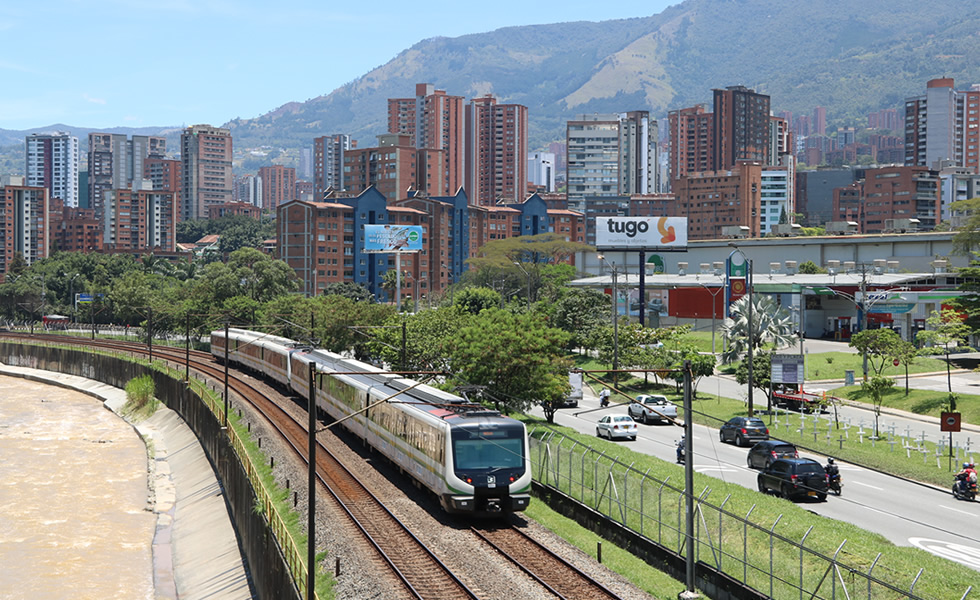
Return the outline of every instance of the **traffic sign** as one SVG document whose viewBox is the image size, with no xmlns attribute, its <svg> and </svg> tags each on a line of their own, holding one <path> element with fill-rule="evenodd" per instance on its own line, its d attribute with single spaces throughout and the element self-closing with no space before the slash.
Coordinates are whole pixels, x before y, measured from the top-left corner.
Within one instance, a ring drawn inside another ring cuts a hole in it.
<svg viewBox="0 0 980 600">
<path fill-rule="evenodd" d="M 895 366 L 899 366 L 900 362 L 900 361 L 898 358 L 894 358 L 896 359 L 893 359 L 893 365 Z"/>
<path fill-rule="evenodd" d="M 958 412 L 941 412 L 941 431 L 946 432 L 959 432 L 961 429 L 960 425 L 961 423 L 961 414 Z"/>
</svg>

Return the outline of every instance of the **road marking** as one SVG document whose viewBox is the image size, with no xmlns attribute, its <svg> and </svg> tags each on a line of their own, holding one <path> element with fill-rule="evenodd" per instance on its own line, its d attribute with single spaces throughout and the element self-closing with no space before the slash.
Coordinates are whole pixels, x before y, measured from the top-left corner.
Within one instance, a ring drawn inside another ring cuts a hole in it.
<svg viewBox="0 0 980 600">
<path fill-rule="evenodd" d="M 975 516 L 975 513 L 969 512 L 943 505 L 938 505 L 942 508 L 953 511 L 972 516 Z"/>
<path fill-rule="evenodd" d="M 870 488 L 881 491 L 883 491 L 883 488 L 882 488 L 868 484 L 856 481 L 850 481 L 847 483 L 854 484 L 855 484 Z"/>
<path fill-rule="evenodd" d="M 977 570 L 980 570 L 980 548 L 925 538 L 909 538 L 909 543 L 935 555 L 946 558 Z"/>
<path fill-rule="evenodd" d="M 693 470 L 702 473 L 706 471 L 733 472 L 737 472 L 740 470 L 732 468 L 719 466 L 708 466 L 704 467 L 698 467 Z"/>
</svg>

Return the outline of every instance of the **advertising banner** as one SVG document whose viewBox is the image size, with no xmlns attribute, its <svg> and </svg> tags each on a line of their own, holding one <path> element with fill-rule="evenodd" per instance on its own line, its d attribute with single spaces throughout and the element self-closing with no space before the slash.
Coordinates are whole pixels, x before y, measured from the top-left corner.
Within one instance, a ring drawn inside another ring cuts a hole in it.
<svg viewBox="0 0 980 600">
<path fill-rule="evenodd" d="M 381 253 L 396 252 L 417 252 L 422 250 L 422 226 L 379 225 L 364 225 L 365 235 L 365 242 L 363 250 L 367 252 Z"/>
<path fill-rule="evenodd" d="M 644 250 L 653 249 L 661 251 L 687 251 L 688 220 L 684 217 L 596 217 L 596 248 L 603 250 Z"/>
</svg>

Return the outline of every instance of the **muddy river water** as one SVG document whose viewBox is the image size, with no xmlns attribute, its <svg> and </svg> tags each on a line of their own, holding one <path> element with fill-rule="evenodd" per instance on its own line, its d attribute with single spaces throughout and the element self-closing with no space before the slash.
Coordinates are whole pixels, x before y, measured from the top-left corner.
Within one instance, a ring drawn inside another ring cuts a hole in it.
<svg viewBox="0 0 980 600">
<path fill-rule="evenodd" d="M 146 448 L 134 429 L 96 399 L 78 392 L 13 377 L 0 376 L 0 599 L 149 599 L 154 597 L 151 547 L 157 517 L 148 508 Z"/>
</svg>

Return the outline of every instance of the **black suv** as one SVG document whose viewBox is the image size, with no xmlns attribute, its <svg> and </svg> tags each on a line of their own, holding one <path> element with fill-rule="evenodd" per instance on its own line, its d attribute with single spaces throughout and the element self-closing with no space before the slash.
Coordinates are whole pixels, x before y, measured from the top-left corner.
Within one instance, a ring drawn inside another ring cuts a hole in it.
<svg viewBox="0 0 980 600">
<path fill-rule="evenodd" d="M 734 417 L 722 425 L 719 431 L 719 437 L 721 442 L 732 441 L 739 446 L 744 446 L 750 443 L 769 439 L 769 430 L 761 419 L 754 417 Z"/>
<path fill-rule="evenodd" d="M 772 491 L 779 493 L 783 498 L 790 499 L 797 497 L 810 497 L 815 498 L 819 501 L 825 501 L 828 489 L 828 479 L 822 464 L 812 459 L 802 458 L 787 458 L 773 461 L 765 470 L 758 474 L 757 480 L 759 491 L 765 493 Z"/>
<path fill-rule="evenodd" d="M 766 468 L 774 461 L 780 458 L 798 458 L 797 449 L 790 443 L 777 440 L 766 440 L 755 444 L 749 451 L 747 455 L 747 466 L 750 468 Z"/>
</svg>

